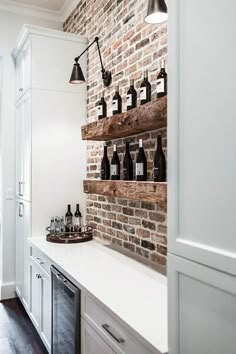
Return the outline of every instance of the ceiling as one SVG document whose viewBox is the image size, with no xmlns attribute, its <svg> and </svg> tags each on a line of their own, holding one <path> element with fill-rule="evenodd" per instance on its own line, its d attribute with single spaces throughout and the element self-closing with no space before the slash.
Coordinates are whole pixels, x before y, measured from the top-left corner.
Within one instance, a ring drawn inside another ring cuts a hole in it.
<svg viewBox="0 0 236 354">
<path fill-rule="evenodd" d="M 38 7 L 42 9 L 51 10 L 60 12 L 65 5 L 67 1 L 68 0 L 14 0 L 14 3 L 21 5 L 27 5 L 35 7 Z"/>
<path fill-rule="evenodd" d="M 56 21 L 64 21 L 70 14 L 77 5 L 79 0 L 0 0 L 0 10 L 5 10 L 10 11 L 15 13 L 19 13 L 27 15 L 34 15 L 38 17 L 42 17 Z"/>
</svg>

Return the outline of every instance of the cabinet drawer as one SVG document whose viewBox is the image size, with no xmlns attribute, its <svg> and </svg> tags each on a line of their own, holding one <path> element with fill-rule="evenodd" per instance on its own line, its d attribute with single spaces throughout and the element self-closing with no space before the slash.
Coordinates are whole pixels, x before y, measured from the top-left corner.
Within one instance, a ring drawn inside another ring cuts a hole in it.
<svg viewBox="0 0 236 354">
<path fill-rule="evenodd" d="M 116 349 L 116 353 L 135 354 L 147 354 L 154 353 L 158 354 L 158 351 L 152 351 L 148 348 L 141 342 L 135 338 L 112 317 L 113 315 L 109 313 L 105 310 L 96 302 L 88 296 L 82 293 L 81 302 L 82 300 L 81 309 L 81 314 L 84 319 L 97 331 L 99 335 L 113 343 L 113 344 Z"/>
<path fill-rule="evenodd" d="M 46 273 L 50 276 L 50 270 L 51 262 L 49 258 L 42 252 L 36 248 L 32 247 L 31 248 L 31 255 L 32 257 Z"/>
</svg>

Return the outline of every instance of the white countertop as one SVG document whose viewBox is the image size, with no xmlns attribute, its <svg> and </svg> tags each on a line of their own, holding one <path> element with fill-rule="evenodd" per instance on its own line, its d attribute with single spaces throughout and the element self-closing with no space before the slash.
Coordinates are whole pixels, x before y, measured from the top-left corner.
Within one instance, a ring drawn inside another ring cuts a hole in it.
<svg viewBox="0 0 236 354">
<path fill-rule="evenodd" d="M 80 285 L 92 294 L 156 348 L 162 353 L 167 353 L 167 278 L 159 273 L 144 265 L 139 263 L 132 259 L 108 248 L 96 241 L 92 241 L 78 244 L 55 244 L 47 242 L 44 237 L 36 237 L 30 239 L 30 243 L 38 248 Z"/>
</svg>

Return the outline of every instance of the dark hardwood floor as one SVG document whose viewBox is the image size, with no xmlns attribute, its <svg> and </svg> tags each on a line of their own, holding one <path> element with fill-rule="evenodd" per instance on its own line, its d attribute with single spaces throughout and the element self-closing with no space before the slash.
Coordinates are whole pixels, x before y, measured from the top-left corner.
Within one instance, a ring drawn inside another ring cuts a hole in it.
<svg viewBox="0 0 236 354">
<path fill-rule="evenodd" d="M 38 334 L 30 320 L 19 299 L 16 298 L 0 302 L 0 354 L 44 354 L 48 353 L 41 340 Z"/>
</svg>

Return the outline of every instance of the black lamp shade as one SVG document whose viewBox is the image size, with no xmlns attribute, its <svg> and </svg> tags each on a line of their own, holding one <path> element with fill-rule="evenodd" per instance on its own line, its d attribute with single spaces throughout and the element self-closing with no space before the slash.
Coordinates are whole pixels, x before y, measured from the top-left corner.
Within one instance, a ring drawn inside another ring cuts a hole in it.
<svg viewBox="0 0 236 354">
<path fill-rule="evenodd" d="M 148 8 L 147 15 L 145 18 L 145 22 L 152 24 L 156 24 L 164 22 L 168 20 L 168 14 L 167 7 L 165 1 L 166 0 L 149 0 L 148 4 Z"/>
<path fill-rule="evenodd" d="M 77 84 L 84 83 L 85 81 L 85 80 L 80 64 L 77 62 L 76 62 L 73 67 L 73 68 L 70 80 L 69 82 L 72 84 Z"/>
</svg>

